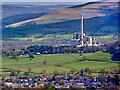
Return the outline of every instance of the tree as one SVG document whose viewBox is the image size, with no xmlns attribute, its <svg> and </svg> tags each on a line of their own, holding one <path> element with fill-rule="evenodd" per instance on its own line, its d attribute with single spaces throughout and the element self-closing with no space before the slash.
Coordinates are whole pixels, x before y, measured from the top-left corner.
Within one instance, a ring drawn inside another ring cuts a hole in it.
<svg viewBox="0 0 120 90">
<path fill-rule="evenodd" d="M 80 70 L 81 74 L 82 76 L 84 71 L 83 69 L 82 69 Z"/>
<path fill-rule="evenodd" d="M 32 70 L 31 68 L 28 68 L 28 69 L 29 74 Z"/>
<path fill-rule="evenodd" d="M 55 70 L 54 73 L 55 76 L 59 74 L 57 70 Z"/>
<path fill-rule="evenodd" d="M 2 85 L 3 87 L 6 81 L 4 76 L 3 74 L 1 80 L 2 81 Z"/>
<path fill-rule="evenodd" d="M 18 74 L 17 75 L 16 70 L 12 69 L 14 70 L 9 71 L 11 72 L 9 76 L 17 76 Z"/>
<path fill-rule="evenodd" d="M 29 74 L 29 72 L 24 72 L 24 74 L 22 75 L 28 76 Z"/>
<path fill-rule="evenodd" d="M 33 59 L 34 58 L 33 53 L 30 53 L 29 56 L 29 58 Z"/>
<path fill-rule="evenodd" d="M 120 61 L 120 51 L 115 51 L 112 57 L 113 60 L 116 61 Z"/>
<path fill-rule="evenodd" d="M 83 60 L 86 60 L 87 59 L 87 55 L 84 55 L 83 58 Z"/>
<path fill-rule="evenodd" d="M 12 52 L 12 58 L 15 59 L 16 59 L 17 55 L 17 53 L 16 52 Z"/>
<path fill-rule="evenodd" d="M 43 62 L 43 63 L 45 66 L 47 62 L 46 58 Z"/>
<path fill-rule="evenodd" d="M 41 74 L 45 74 L 46 72 L 46 70 L 42 70 L 41 73 Z"/>
<path fill-rule="evenodd" d="M 18 62 L 19 58 L 18 56 L 17 56 L 15 56 L 15 60 L 17 60 Z"/>
<path fill-rule="evenodd" d="M 29 49 L 25 49 L 24 52 L 24 54 L 29 54 L 30 52 L 30 50 Z"/>
<path fill-rule="evenodd" d="M 19 53 L 20 55 L 24 55 L 25 51 L 24 50 L 20 50 Z"/>
<path fill-rule="evenodd" d="M 79 56 L 82 56 L 82 54 L 81 52 Z"/>
<path fill-rule="evenodd" d="M 18 75 L 21 71 L 20 70 L 16 70 L 16 71 Z"/>
<path fill-rule="evenodd" d="M 76 72 L 76 69 L 72 68 L 70 71 L 71 74 L 72 72 L 72 74 Z"/>
<path fill-rule="evenodd" d="M 30 58 L 29 60 L 31 61 L 33 59 Z"/>
<path fill-rule="evenodd" d="M 89 72 L 89 68 L 85 68 L 85 70 L 83 70 L 87 73 L 86 74 Z"/>
<path fill-rule="evenodd" d="M 10 52 L 8 50 L 6 54 L 4 55 L 9 56 L 10 56 Z"/>
<path fill-rule="evenodd" d="M 106 72 L 104 68 L 101 68 L 99 72 L 100 74 L 101 72 L 101 76 L 105 76 L 104 75 Z"/>
<path fill-rule="evenodd" d="M 89 70 L 88 73 L 88 75 L 91 75 L 92 74 L 92 70 Z"/>
<path fill-rule="evenodd" d="M 16 49 L 13 49 L 13 51 L 16 51 Z"/>
</svg>

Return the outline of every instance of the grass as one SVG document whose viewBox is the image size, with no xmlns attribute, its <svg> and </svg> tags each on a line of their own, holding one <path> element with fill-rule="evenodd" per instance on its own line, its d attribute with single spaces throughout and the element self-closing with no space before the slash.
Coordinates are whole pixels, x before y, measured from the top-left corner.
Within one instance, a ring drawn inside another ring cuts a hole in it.
<svg viewBox="0 0 120 90">
<path fill-rule="evenodd" d="M 81 67 L 81 70 L 84 66 L 84 68 L 88 68 L 88 66 L 91 70 L 92 69 L 105 68 L 112 67 L 116 65 L 117 64 L 105 62 L 91 61 L 83 61 L 79 62 L 75 62 L 70 64 L 66 64 L 65 67 L 77 68 L 75 69 L 79 70 Z"/>
<path fill-rule="evenodd" d="M 112 34 L 105 36 L 94 36 L 95 39 L 100 42 L 104 42 L 102 43 L 113 41 L 118 40 L 118 35 L 115 35 L 115 36 Z"/>
<path fill-rule="evenodd" d="M 72 34 L 67 34 L 63 35 L 57 34 L 49 34 L 42 36 L 44 37 L 38 38 L 39 37 L 43 34 L 39 35 L 35 35 L 31 37 L 27 38 L 28 37 L 24 38 L 13 38 L 16 40 L 23 40 L 27 41 L 28 40 L 37 41 L 48 40 L 53 39 L 57 40 L 64 39 L 68 39 L 68 40 L 72 39 Z M 37 37 L 37 38 L 36 39 L 36 37 Z"/>
<path fill-rule="evenodd" d="M 34 41 L 44 41 L 44 40 L 71 40 L 73 38 L 73 34 L 63 34 L 62 36 L 61 34 L 47 34 L 47 35 L 43 35 L 43 34 L 37 34 L 37 35 L 34 35 L 30 37 L 23 37 L 23 38 L 15 38 L 13 40 L 16 40 L 19 41 L 19 40 L 26 41 L 30 40 L 34 42 Z M 100 42 L 104 44 L 105 43 L 109 42 L 109 41 L 114 41 L 117 40 L 118 37 L 117 37 L 117 35 L 115 36 L 113 34 L 107 35 L 107 36 L 93 36 L 96 39 L 97 42 Z M 68 44 L 65 44 L 65 45 L 68 45 Z M 12 38 L 11 39 L 12 39 Z"/>
<path fill-rule="evenodd" d="M 108 53 L 104 53 L 101 51 L 93 53 L 91 53 L 83 54 L 83 58 L 84 56 L 86 60 L 92 61 L 92 60 L 106 62 L 111 62 L 112 60 L 111 59 L 112 55 Z"/>
<path fill-rule="evenodd" d="M 14 69 L 24 71 L 20 73 L 20 74 L 26 71 L 28 71 L 28 68 L 31 68 L 32 70 L 32 72 L 36 73 L 40 73 L 44 70 L 45 70 L 47 74 L 53 73 L 56 69 L 59 73 L 68 72 L 73 68 L 77 70 L 83 69 L 86 68 L 90 67 L 88 68 L 92 69 L 105 68 L 115 67 L 119 65 L 117 63 L 113 63 L 109 62 L 111 61 L 111 55 L 106 53 L 101 52 L 98 52 L 94 53 L 88 53 L 84 54 L 81 56 L 78 54 L 58 54 L 54 55 L 56 54 L 50 55 L 35 55 L 35 57 L 31 62 L 28 57 L 29 56 L 19 56 L 19 61 L 17 61 L 13 59 L 10 57 L 3 56 L 2 62 L 3 74 L 7 75 L 5 76 L 9 75 L 9 72 L 5 71 L 9 69 Z M 47 60 L 47 64 L 45 66 L 43 63 L 44 60 Z M 87 56 L 86 60 L 83 60 L 84 55 L 88 55 Z M 61 65 L 61 67 L 55 66 L 56 65 Z M 89 59 L 92 59 L 92 61 L 89 61 Z M 95 61 L 95 60 L 99 60 L 100 61 Z M 102 62 L 105 61 L 107 62 Z M 99 59 L 98 57 L 99 55 Z"/>
</svg>

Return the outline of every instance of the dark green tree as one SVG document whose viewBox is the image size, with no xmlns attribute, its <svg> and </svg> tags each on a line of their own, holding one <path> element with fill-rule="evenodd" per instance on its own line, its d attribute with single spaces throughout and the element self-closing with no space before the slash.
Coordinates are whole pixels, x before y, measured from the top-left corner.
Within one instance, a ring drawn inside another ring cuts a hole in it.
<svg viewBox="0 0 120 90">
<path fill-rule="evenodd" d="M 11 72 L 9 76 L 17 76 L 18 75 L 16 71 L 17 70 L 12 69 L 14 70 L 9 71 Z"/>
<path fill-rule="evenodd" d="M 34 58 L 33 53 L 30 53 L 29 56 L 29 58 L 33 59 Z"/>
<path fill-rule="evenodd" d="M 47 62 L 46 58 L 43 62 L 43 63 L 45 66 Z"/>
</svg>

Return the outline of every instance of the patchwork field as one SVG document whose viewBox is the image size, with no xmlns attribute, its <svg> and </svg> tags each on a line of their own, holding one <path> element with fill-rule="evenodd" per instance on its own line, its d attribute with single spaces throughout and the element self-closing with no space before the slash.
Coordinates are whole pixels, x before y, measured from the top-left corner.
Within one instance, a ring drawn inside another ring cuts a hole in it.
<svg viewBox="0 0 120 90">
<path fill-rule="evenodd" d="M 110 70 L 113 67 L 117 67 L 118 65 L 118 63 L 113 63 L 111 59 L 111 55 L 107 53 L 99 52 L 95 52 L 97 53 L 86 53 L 81 56 L 79 55 L 81 54 L 60 54 L 54 55 L 56 54 L 50 55 L 34 55 L 35 58 L 32 60 L 30 60 L 28 56 L 19 56 L 19 60 L 18 61 L 13 59 L 10 57 L 3 56 L 2 62 L 3 74 L 7 75 L 6 76 L 10 74 L 9 70 L 13 69 L 23 71 L 18 75 L 22 75 L 24 73 L 22 72 L 27 72 L 30 67 L 32 73 L 36 74 L 40 73 L 44 71 L 48 74 L 55 72 L 56 70 L 60 73 L 66 73 L 71 71 L 71 69 L 79 70 L 87 68 L 94 69 L 106 68 L 106 70 Z M 45 61 L 43 60 L 46 60 L 46 64 L 42 63 Z"/>
<path fill-rule="evenodd" d="M 31 42 L 41 41 L 50 40 L 48 41 L 55 40 L 53 41 L 57 40 L 55 41 L 60 40 L 66 40 L 70 41 L 73 37 L 73 34 L 63 34 L 65 35 L 57 34 L 48 34 L 46 35 L 40 34 L 38 35 L 34 35 L 30 37 L 18 38 L 13 38 L 13 40 L 20 41 L 33 41 Z M 116 41 L 118 38 L 118 36 L 113 34 L 105 36 L 93 36 L 93 38 L 97 39 L 95 40 L 104 44 L 105 43 L 107 43 L 111 41 Z"/>
<path fill-rule="evenodd" d="M 59 35 L 61 34 L 49 34 L 45 35 L 41 34 L 42 35 L 38 34 L 40 35 L 35 35 L 31 37 L 27 38 L 29 37 L 23 38 L 14 38 L 14 40 L 19 40 L 17 41 L 21 40 L 28 41 L 28 40 L 37 41 L 50 40 L 52 39 L 57 40 L 63 40 L 68 39 L 68 40 L 72 39 L 73 35 L 71 34 Z"/>
</svg>

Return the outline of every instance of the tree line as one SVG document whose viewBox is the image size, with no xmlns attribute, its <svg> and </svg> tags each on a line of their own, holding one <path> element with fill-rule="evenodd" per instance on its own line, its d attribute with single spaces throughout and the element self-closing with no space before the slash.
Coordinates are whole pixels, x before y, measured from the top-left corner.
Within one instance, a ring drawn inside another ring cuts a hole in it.
<svg viewBox="0 0 120 90">
<path fill-rule="evenodd" d="M 34 57 L 33 55 L 37 54 L 41 55 L 39 54 L 59 54 L 74 53 L 93 53 L 99 51 L 106 52 L 112 54 L 113 54 L 112 59 L 116 61 L 119 61 L 120 59 L 120 50 L 119 45 L 120 47 L 120 42 L 116 41 L 115 42 L 111 42 L 108 44 L 106 44 L 102 46 L 91 46 L 87 47 L 89 46 L 82 47 L 78 47 L 62 46 L 56 47 L 50 46 L 46 46 L 40 45 L 42 46 L 37 45 L 33 45 L 29 46 L 26 48 L 24 48 L 19 51 L 18 51 L 15 49 L 14 49 L 10 51 L 2 49 L 2 55 L 11 56 L 15 59 L 17 60 L 20 58 L 17 56 L 22 55 L 29 55 L 29 56 L 32 60 Z"/>
</svg>

